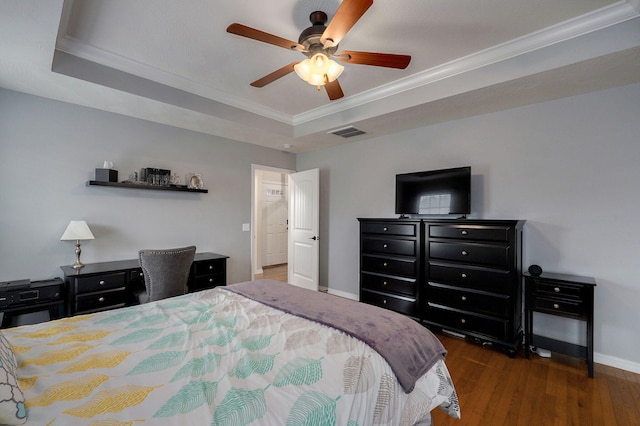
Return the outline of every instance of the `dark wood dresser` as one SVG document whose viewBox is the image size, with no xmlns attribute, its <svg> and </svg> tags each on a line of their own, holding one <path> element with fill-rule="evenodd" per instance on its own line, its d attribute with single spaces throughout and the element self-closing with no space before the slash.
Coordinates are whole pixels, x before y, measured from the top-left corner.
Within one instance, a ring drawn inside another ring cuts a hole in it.
<svg viewBox="0 0 640 426">
<path fill-rule="evenodd" d="M 136 292 L 144 288 L 144 278 L 138 259 L 86 264 L 81 270 L 76 270 L 69 266 L 62 266 L 66 286 L 67 302 L 67 312 L 68 316 L 90 313 L 113 309 L 138 303 L 135 299 Z M 205 252 L 196 254 L 192 265 L 188 282 L 189 291 L 192 292 L 215 287 L 219 285 L 226 285 L 226 261 L 228 256 Z"/>
<path fill-rule="evenodd" d="M 522 298 L 522 253 L 524 220 L 424 219 L 364 219 L 360 218 L 360 293 L 361 301 L 388 308 L 419 319 L 432 328 L 451 331 L 488 344 L 495 344 L 507 350 L 510 356 L 514 356 L 521 344 L 523 335 Z"/>
</svg>

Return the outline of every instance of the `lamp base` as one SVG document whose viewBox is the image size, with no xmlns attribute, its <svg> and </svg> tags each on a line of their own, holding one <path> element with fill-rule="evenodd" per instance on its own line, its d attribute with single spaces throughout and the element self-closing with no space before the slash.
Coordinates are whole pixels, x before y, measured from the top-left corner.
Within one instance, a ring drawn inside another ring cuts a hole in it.
<svg viewBox="0 0 640 426">
<path fill-rule="evenodd" d="M 72 266 L 73 269 L 80 269 L 84 267 L 85 266 L 80 260 L 81 250 L 80 241 L 76 239 L 76 247 L 75 251 L 76 257 L 75 263 Z"/>
</svg>

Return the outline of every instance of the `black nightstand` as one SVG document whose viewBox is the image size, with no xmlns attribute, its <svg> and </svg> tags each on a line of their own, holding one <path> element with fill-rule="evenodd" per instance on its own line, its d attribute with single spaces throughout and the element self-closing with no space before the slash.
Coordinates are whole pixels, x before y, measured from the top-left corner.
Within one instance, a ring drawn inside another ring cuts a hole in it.
<svg viewBox="0 0 640 426">
<path fill-rule="evenodd" d="M 525 273 L 525 355 L 528 359 L 530 345 L 536 346 L 567 355 L 586 360 L 588 368 L 588 377 L 594 377 L 593 358 L 594 300 L 594 288 L 596 284 L 594 278 L 562 274 L 546 273 L 534 277 Z M 533 334 L 533 312 L 537 312 L 585 321 L 587 325 L 586 340 L 586 346 L 579 345 Z"/>
</svg>

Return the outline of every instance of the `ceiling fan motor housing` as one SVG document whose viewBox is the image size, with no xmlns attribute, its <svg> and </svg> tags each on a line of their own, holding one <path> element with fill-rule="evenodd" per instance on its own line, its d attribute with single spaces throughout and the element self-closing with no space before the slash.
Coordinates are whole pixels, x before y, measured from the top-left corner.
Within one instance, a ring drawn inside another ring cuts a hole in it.
<svg viewBox="0 0 640 426">
<path fill-rule="evenodd" d="M 299 37 L 298 43 L 304 46 L 305 50 L 303 53 L 310 58 L 317 53 L 323 53 L 328 57 L 332 56 L 338 48 L 338 45 L 327 48 L 324 47 L 320 40 L 323 34 L 326 29 L 325 25 L 328 19 L 326 13 L 321 11 L 315 11 L 310 14 L 309 19 L 312 24 L 312 26 L 303 30 Z"/>
</svg>

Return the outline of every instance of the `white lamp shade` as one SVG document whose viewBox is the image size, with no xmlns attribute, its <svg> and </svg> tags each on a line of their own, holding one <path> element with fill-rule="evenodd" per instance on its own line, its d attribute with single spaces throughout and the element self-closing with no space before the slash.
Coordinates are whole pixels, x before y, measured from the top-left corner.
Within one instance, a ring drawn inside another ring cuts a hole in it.
<svg viewBox="0 0 640 426">
<path fill-rule="evenodd" d="M 90 229 L 85 221 L 70 221 L 70 222 L 60 239 L 61 241 L 74 240 L 91 240 L 95 238 Z"/>
<path fill-rule="evenodd" d="M 316 86 L 320 86 L 324 85 L 328 82 L 332 82 L 338 78 L 344 69 L 344 67 L 332 60 L 328 58 L 323 53 L 318 53 L 311 57 L 302 61 L 294 66 L 294 70 L 299 77 L 310 84 Z"/>
</svg>

